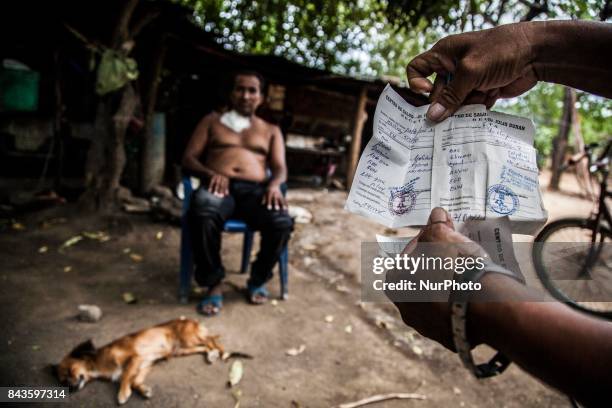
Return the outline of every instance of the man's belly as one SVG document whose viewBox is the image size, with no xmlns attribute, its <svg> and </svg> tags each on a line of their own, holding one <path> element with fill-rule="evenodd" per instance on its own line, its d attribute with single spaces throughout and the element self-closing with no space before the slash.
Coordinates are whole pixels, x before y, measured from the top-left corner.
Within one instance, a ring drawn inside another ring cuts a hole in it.
<svg viewBox="0 0 612 408">
<path fill-rule="evenodd" d="M 241 147 L 226 147 L 210 151 L 207 156 L 204 165 L 217 172 L 230 178 L 234 178 L 253 181 L 263 181 L 267 179 L 266 170 L 266 159 L 263 155 L 257 154 Z"/>
</svg>

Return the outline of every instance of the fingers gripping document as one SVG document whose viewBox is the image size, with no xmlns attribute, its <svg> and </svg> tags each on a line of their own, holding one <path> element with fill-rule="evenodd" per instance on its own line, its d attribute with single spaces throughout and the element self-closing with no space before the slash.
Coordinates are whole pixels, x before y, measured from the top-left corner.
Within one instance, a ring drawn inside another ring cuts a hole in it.
<svg viewBox="0 0 612 408">
<path fill-rule="evenodd" d="M 483 220 L 509 216 L 512 233 L 532 233 L 547 220 L 547 213 L 542 204 L 539 188 L 536 152 L 533 147 L 534 127 L 529 119 L 489 111 L 482 105 L 471 105 L 463 107 L 443 122 L 436 124 L 425 119 L 428 106 L 413 107 L 388 85 L 379 98 L 374 118 L 374 132 L 360 159 L 346 204 L 346 209 L 374 220 L 388 227 L 396 227 L 425 225 L 432 208 L 443 207 L 449 212 L 455 222 L 461 223 L 470 220 Z"/>
</svg>

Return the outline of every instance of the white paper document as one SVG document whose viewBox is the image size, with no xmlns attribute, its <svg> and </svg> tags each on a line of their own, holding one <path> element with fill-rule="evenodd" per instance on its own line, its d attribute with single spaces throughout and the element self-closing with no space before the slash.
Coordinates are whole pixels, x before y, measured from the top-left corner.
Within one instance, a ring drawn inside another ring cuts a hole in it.
<svg viewBox="0 0 612 408">
<path fill-rule="evenodd" d="M 470 220 L 482 220 L 508 216 L 513 233 L 532 233 L 547 220 L 547 213 L 543 207 L 539 189 L 536 153 L 533 144 L 535 130 L 532 122 L 528 119 L 486 110 L 485 105 L 471 105 L 460 108 L 455 114 L 437 125 L 425 119 L 428 106 L 413 107 L 388 85 L 380 96 L 375 112 L 373 135 L 361 156 L 346 204 L 346 209 L 374 220 L 388 227 L 418 226 L 426 223 L 432 208 L 444 207 L 457 224 Z"/>
</svg>

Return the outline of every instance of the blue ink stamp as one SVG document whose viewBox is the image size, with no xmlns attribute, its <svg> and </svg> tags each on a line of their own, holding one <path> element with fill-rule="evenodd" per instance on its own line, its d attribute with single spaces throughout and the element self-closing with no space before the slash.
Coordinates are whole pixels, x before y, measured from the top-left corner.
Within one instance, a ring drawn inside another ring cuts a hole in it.
<svg viewBox="0 0 612 408">
<path fill-rule="evenodd" d="M 399 216 L 409 213 L 415 206 L 416 202 L 417 193 L 413 189 L 413 183 L 410 183 L 404 186 L 391 188 L 390 194 L 390 198 L 388 206 L 391 214 Z"/>
<path fill-rule="evenodd" d="M 508 187 L 502 184 L 496 184 L 488 188 L 487 197 L 487 205 L 495 212 L 502 215 L 510 215 L 516 212 L 519 206 L 519 201 L 517 195 Z"/>
</svg>

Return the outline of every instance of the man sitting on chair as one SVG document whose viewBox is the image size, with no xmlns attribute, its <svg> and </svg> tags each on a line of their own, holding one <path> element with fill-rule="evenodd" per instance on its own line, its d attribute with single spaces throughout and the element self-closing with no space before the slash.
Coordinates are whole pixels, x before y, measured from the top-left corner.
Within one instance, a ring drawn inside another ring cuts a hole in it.
<svg viewBox="0 0 612 408">
<path fill-rule="evenodd" d="M 195 265 L 195 278 L 198 284 L 209 289 L 197 309 L 205 315 L 216 315 L 222 307 L 222 282 L 225 275 L 220 256 L 221 236 L 225 222 L 230 218 L 244 220 L 249 227 L 261 232 L 261 246 L 256 260 L 251 266 L 251 273 L 247 286 L 250 301 L 255 304 L 265 303 L 269 296 L 264 284 L 272 277 L 272 270 L 291 234 L 293 222 L 288 214 L 286 201 L 281 191 L 281 185 L 285 182 L 287 175 L 283 137 L 279 127 L 266 122 L 255 114 L 262 101 L 263 78 L 257 72 L 241 71 L 235 75 L 233 86 L 230 96 L 231 110 L 222 114 L 214 112 L 204 117 L 197 126 L 187 146 L 182 163 L 185 169 L 200 178 L 201 184 L 192 196 L 189 218 Z M 268 169 L 272 172 L 269 178 Z"/>
</svg>

